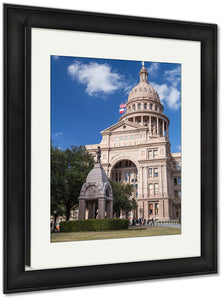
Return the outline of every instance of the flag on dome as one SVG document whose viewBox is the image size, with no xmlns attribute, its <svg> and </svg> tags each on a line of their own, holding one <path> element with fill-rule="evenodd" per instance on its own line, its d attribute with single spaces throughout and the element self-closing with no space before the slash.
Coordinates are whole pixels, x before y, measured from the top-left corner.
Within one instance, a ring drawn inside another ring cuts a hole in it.
<svg viewBox="0 0 223 300">
<path fill-rule="evenodd" d="M 124 101 L 120 106 L 119 112 L 121 113 L 119 114 L 122 114 L 126 112 L 126 105 Z"/>
</svg>

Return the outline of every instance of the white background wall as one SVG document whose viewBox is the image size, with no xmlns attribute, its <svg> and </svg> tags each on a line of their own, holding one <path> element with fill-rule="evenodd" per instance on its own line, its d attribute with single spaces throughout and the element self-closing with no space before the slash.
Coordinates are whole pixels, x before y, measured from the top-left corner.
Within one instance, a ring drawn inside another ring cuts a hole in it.
<svg viewBox="0 0 223 300">
<path fill-rule="evenodd" d="M 220 101 L 220 89 L 222 82 L 220 71 L 222 64 L 220 53 L 222 49 L 222 44 L 221 27 L 223 26 L 222 9 L 222 1 L 218 0 L 207 1 L 205 0 L 152 0 L 127 0 L 129 1 L 119 0 L 106 1 L 100 0 L 81 0 L 83 1 L 56 0 L 52 1 L 48 0 L 12 0 L 8 0 L 7 3 L 49 7 L 67 9 L 109 13 L 148 17 L 211 23 L 215 23 L 219 25 L 218 44 L 218 106 L 219 122 L 218 136 L 219 140 L 218 145 L 218 170 L 220 171 L 223 167 L 221 156 L 220 158 L 222 139 L 223 117 L 220 121 L 220 113 L 223 113 L 223 107 Z M 172 299 L 212 299 L 216 298 L 219 299 L 223 293 L 222 288 L 221 261 L 220 252 L 222 244 L 222 240 L 220 237 L 222 226 L 221 215 L 222 217 L 222 206 L 220 202 L 220 193 L 221 177 L 219 171 L 219 177 L 218 181 L 219 187 L 218 212 L 219 226 L 219 274 L 210 276 L 198 276 L 183 278 L 147 281 L 107 285 L 92 287 L 74 288 L 51 291 L 13 295 L 9 298 L 22 299 L 37 299 L 40 297 L 57 300 L 62 298 L 85 299 L 89 298 L 93 299 L 122 299 L 123 297 L 129 299 L 163 299 L 167 300 Z M 0 188 L 2 191 L 2 180 L 0 180 Z M 1 88 L 2 86 L 2 80 L 0 80 Z M 5 297 L 0 294 L 0 298 Z M 0 148 L 1 154 L 3 149 Z M 2 114 L 0 114 L 0 118 L 2 118 Z M 3 34 L 1 29 L 0 34 Z M 3 60 L 0 60 L 1 65 Z M 1 136 L 3 131 L 0 131 Z"/>
</svg>

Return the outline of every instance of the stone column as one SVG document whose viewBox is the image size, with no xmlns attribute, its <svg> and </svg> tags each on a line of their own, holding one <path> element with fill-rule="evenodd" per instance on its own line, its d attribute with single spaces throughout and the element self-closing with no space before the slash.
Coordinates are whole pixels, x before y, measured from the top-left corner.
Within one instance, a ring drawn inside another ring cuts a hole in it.
<svg viewBox="0 0 223 300">
<path fill-rule="evenodd" d="M 151 135 L 151 116 L 149 116 L 149 132 Z"/>
<path fill-rule="evenodd" d="M 164 138 L 165 134 L 165 129 L 164 124 L 164 120 L 162 120 L 162 135 Z"/>
<path fill-rule="evenodd" d="M 165 164 L 163 167 L 162 165 L 162 185 L 163 193 L 164 197 L 167 197 L 168 193 L 167 180 L 168 180 L 167 173 L 167 168 Z"/>
<path fill-rule="evenodd" d="M 125 180 L 125 173 L 123 168 L 122 167 L 121 176 L 121 181 L 124 182 Z"/>
<path fill-rule="evenodd" d="M 148 168 L 146 167 L 144 167 L 144 180 L 143 178 L 144 182 L 144 189 L 143 194 L 144 192 L 144 198 L 146 198 L 148 194 Z"/>
<path fill-rule="evenodd" d="M 144 167 L 142 167 L 142 174 L 141 178 L 142 186 L 142 198 L 144 198 Z"/>
<path fill-rule="evenodd" d="M 107 217 L 108 218 L 113 218 L 113 201 L 107 201 L 106 205 Z"/>
<path fill-rule="evenodd" d="M 141 198 L 143 193 L 143 182 L 142 184 L 143 180 L 143 170 L 141 166 L 138 171 L 139 180 L 138 187 L 138 197 Z"/>
<path fill-rule="evenodd" d="M 164 200 L 159 200 L 159 219 L 163 219 L 165 217 L 164 210 Z"/>
<path fill-rule="evenodd" d="M 159 133 L 159 118 L 157 116 L 157 136 Z"/>
<path fill-rule="evenodd" d="M 103 198 L 99 198 L 98 201 L 98 219 L 102 219 L 105 218 L 105 199 Z"/>
<path fill-rule="evenodd" d="M 170 206 L 169 199 L 165 199 L 164 202 L 164 209 L 165 219 L 169 220 L 170 216 Z"/>
<path fill-rule="evenodd" d="M 77 219 L 82 220 L 86 219 L 85 218 L 86 208 L 86 200 L 81 200 L 80 198 L 79 203 L 79 218 Z"/>
<path fill-rule="evenodd" d="M 144 217 L 147 221 L 149 217 L 148 205 L 148 201 L 144 201 Z"/>
<path fill-rule="evenodd" d="M 166 122 L 166 134 L 168 140 L 169 138 L 169 133 L 168 124 Z"/>
</svg>

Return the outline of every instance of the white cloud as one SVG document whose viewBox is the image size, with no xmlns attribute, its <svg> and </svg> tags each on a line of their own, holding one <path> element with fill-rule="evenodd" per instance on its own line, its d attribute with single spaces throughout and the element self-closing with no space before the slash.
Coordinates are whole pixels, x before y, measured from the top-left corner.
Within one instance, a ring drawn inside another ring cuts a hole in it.
<svg viewBox="0 0 223 300">
<path fill-rule="evenodd" d="M 161 100 L 162 104 L 167 105 L 170 109 L 175 110 L 176 110 L 180 107 L 181 103 L 181 94 L 180 90 L 181 74 L 181 68 L 182 67 L 178 66 L 177 67 L 164 71 L 164 72 L 163 76 L 166 82 L 166 83 L 161 84 L 151 83 L 151 84 L 157 91 Z"/>
<path fill-rule="evenodd" d="M 151 83 L 151 84 L 157 91 L 161 100 L 162 104 L 166 104 L 169 108 L 173 110 L 177 110 L 180 107 L 181 103 L 181 94 L 180 92 L 175 86 L 171 85 L 170 86 L 165 83 L 160 85 L 155 83 Z"/>
<path fill-rule="evenodd" d="M 69 75 L 75 80 L 82 84 L 86 85 L 86 93 L 91 96 L 102 96 L 114 93 L 116 90 L 121 89 L 125 91 L 123 92 L 129 91 L 129 85 L 126 81 L 123 75 L 121 75 L 116 72 L 111 70 L 111 67 L 107 64 L 100 64 L 93 62 L 86 64 L 82 64 L 77 61 L 70 65 L 69 65 L 67 70 Z"/>
<path fill-rule="evenodd" d="M 178 151 L 181 151 L 181 145 L 177 145 L 176 148 Z"/>
<path fill-rule="evenodd" d="M 147 66 L 147 70 L 149 74 L 149 76 L 156 76 L 157 72 L 159 68 L 159 63 L 153 62 L 155 63 L 151 63 L 149 66 L 148 68 Z"/>
<path fill-rule="evenodd" d="M 58 137 L 63 135 L 63 132 L 60 131 L 60 132 L 55 133 L 54 137 Z"/>
<path fill-rule="evenodd" d="M 170 83 L 174 86 L 176 86 L 180 83 L 181 79 L 181 67 L 179 66 L 176 67 L 170 70 L 166 70 L 164 73 L 164 77 L 167 81 L 172 82 Z"/>
<path fill-rule="evenodd" d="M 53 59 L 56 60 L 60 59 L 59 58 L 59 56 L 55 55 L 53 55 Z"/>
</svg>

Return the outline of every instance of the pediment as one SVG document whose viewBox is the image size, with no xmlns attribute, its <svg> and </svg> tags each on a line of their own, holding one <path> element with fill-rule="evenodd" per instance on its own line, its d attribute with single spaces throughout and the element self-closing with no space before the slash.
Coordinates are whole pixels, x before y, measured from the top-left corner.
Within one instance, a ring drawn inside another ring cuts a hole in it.
<svg viewBox="0 0 223 300">
<path fill-rule="evenodd" d="M 135 123 L 125 120 L 122 121 L 117 123 L 106 129 L 101 132 L 101 134 L 109 133 L 113 132 L 112 133 L 118 132 L 129 131 L 140 129 L 143 129 L 147 127 L 140 125 L 139 125 Z"/>
</svg>

